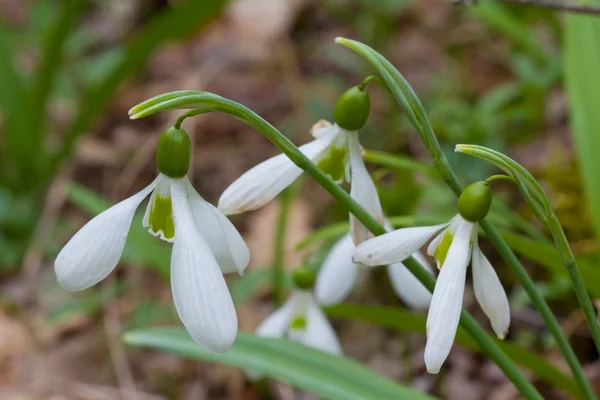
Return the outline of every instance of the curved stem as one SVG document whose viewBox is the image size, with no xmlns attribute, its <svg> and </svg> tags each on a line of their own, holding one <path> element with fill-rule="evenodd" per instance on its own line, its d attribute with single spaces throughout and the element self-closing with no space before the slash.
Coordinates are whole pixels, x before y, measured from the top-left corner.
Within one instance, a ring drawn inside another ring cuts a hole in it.
<svg viewBox="0 0 600 400">
<path fill-rule="evenodd" d="M 504 260 L 509 265 L 519 281 L 540 313 L 545 322 L 548 329 L 554 337 L 558 347 L 568 364 L 586 399 L 596 399 L 595 395 L 572 348 L 567 339 L 562 332 L 561 327 L 545 300 L 538 290 L 536 285 L 527 273 L 518 259 L 508 245 L 489 221 L 485 220 L 480 223 L 490 241 L 496 248 Z"/>
<path fill-rule="evenodd" d="M 372 75 L 370 75 L 365 78 L 358 86 L 359 90 L 364 90 L 369 83 L 373 81 L 377 83 L 383 87 L 383 88 L 387 89 L 387 87 L 380 77 L 379 79 L 379 77 Z"/>
<path fill-rule="evenodd" d="M 444 154 L 423 106 L 411 86 L 401 73 L 384 57 L 371 48 L 361 43 L 343 38 L 337 38 L 336 42 L 343 44 L 359 54 L 372 64 L 379 72 L 406 116 L 414 127 L 432 158 L 435 168 L 452 191 L 459 197 L 462 192 L 462 186 Z M 559 324 L 545 300 L 539 292 L 535 284 L 523 266 L 507 244 L 500 236 L 495 228 L 488 222 L 484 220 L 481 225 L 488 237 L 493 238 L 492 242 L 500 251 L 501 255 L 507 264 L 515 274 L 526 291 L 532 302 L 540 312 L 569 366 L 585 398 L 591 400 L 596 398 L 588 382 L 583 373 L 582 367 L 568 341 L 561 330 Z"/>
<path fill-rule="evenodd" d="M 486 181 L 484 182 L 490 183 L 496 181 L 502 180 L 507 181 L 514 183 L 515 181 L 513 178 L 507 175 L 493 175 L 484 180 Z"/>
<path fill-rule="evenodd" d="M 600 350 L 600 326 L 598 322 L 598 318 L 584 284 L 568 241 L 565 235 L 561 225 L 554 213 L 549 219 L 548 223 L 548 227 L 552 234 L 553 239 L 569 275 L 573 287 L 591 333 L 596 349 Z"/>
</svg>

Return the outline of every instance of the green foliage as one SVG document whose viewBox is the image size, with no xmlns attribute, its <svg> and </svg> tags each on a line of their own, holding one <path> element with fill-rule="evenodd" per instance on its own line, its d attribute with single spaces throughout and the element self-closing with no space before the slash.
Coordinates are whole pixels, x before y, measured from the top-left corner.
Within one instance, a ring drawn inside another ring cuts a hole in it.
<svg viewBox="0 0 600 400">
<path fill-rule="evenodd" d="M 426 328 L 426 316 L 421 314 L 396 308 L 368 306 L 362 305 L 347 304 L 330 307 L 326 309 L 328 315 L 335 318 L 358 320 L 404 332 L 413 332 L 425 334 Z M 539 378 L 580 398 L 581 395 L 573 379 L 542 357 L 523 347 L 503 341 L 497 340 L 498 344 L 513 360 L 531 371 Z M 462 345 L 475 350 L 481 350 L 462 328 L 459 328 L 456 337 L 456 342 Z"/>
<path fill-rule="evenodd" d="M 327 353 L 287 340 L 257 337 L 246 333 L 239 333 L 235 343 L 227 353 L 221 354 L 207 352 L 192 340 L 183 328 L 156 328 L 126 333 L 123 339 L 129 344 L 135 346 L 155 348 L 170 352 L 184 357 L 236 366 L 251 372 L 283 381 L 326 399 L 335 400 L 375 400 L 388 399 L 406 400 L 434 399 L 432 397 L 400 385 L 349 359 Z"/>
<path fill-rule="evenodd" d="M 600 101 L 600 81 L 597 74 L 600 69 L 600 21 L 596 16 L 570 15 L 565 20 L 564 45 L 565 83 L 568 96 L 569 109 L 572 125 L 572 133 L 575 141 L 581 175 L 583 179 L 587 201 L 597 236 L 600 235 L 600 187 L 598 173 L 600 166 L 600 115 L 598 111 L 598 105 Z"/>
<path fill-rule="evenodd" d="M 123 46 L 119 45 L 97 53 L 97 57 L 87 58 L 87 52 L 94 44 L 79 23 L 86 4 L 85 0 L 64 0 L 56 8 L 50 0 L 40 0 L 33 3 L 29 22 L 33 29 L 24 33 L 16 32 L 0 21 L 0 111 L 3 116 L 0 139 L 0 192 L 5 202 L 0 201 L 0 213 L 19 217 L 19 222 L 0 220 L 0 251 L 0 268 L 16 267 L 26 250 L 42 207 L 48 185 L 64 160 L 71 156 L 76 139 L 89 129 L 96 116 L 105 110 L 118 92 L 123 82 L 135 75 L 161 45 L 171 40 L 181 39 L 205 25 L 220 13 L 226 0 L 183 1 L 155 16 L 147 23 Z M 49 118 L 49 103 L 65 97 L 76 112 L 64 130 Z M 42 48 L 39 62 L 33 74 L 22 73 L 17 63 L 22 49 L 27 46 Z M 74 90 L 73 75 L 82 79 L 76 83 L 79 90 Z M 51 135 L 53 147 L 47 146 Z"/>
</svg>

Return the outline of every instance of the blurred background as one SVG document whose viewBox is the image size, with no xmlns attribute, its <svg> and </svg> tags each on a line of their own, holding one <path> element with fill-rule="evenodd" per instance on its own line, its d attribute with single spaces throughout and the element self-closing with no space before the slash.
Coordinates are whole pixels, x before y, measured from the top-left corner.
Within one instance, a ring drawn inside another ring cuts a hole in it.
<svg viewBox="0 0 600 400">
<path fill-rule="evenodd" d="M 300 145 L 310 140 L 310 126 L 322 119 L 330 119 L 338 95 L 373 72 L 361 58 L 333 42 L 338 35 L 365 42 L 383 54 L 403 73 L 423 101 L 437 134 L 464 184 L 497 172 L 488 165 L 453 153 L 455 143 L 478 143 L 510 154 L 544 183 L 583 268 L 586 283 L 596 278 L 598 250 L 579 165 L 589 166 L 576 153 L 570 125 L 563 67 L 565 15 L 544 9 L 505 5 L 501 0 L 466 6 L 439 0 L 238 0 L 226 1 L 108 0 L 102 1 L 0 0 L 0 399 L 314 399 L 277 382 L 253 384 L 236 368 L 190 361 L 160 352 L 127 348 L 121 341 L 122 332 L 137 328 L 179 323 L 173 307 L 168 279 L 170 247 L 145 232 L 137 216 L 120 267 L 102 284 L 81 293 L 67 293 L 56 284 L 52 260 L 75 231 L 98 212 L 144 187 L 155 177 L 154 150 L 159 133 L 174 123 L 180 112 L 167 112 L 137 121 L 128 120 L 127 110 L 145 99 L 167 91 L 189 89 L 206 90 L 237 101 L 257 112 Z M 519 395 L 497 367 L 477 353 L 456 345 L 441 375 L 427 375 L 423 361 L 424 335 L 345 318 L 332 318 L 346 353 L 386 376 L 447 399 L 516 399 Z M 560 265 L 560 259 L 513 187 L 498 182 L 495 218 L 554 308 L 594 384 L 598 384 L 597 356 Z M 247 169 L 278 152 L 263 136 L 228 115 L 210 114 L 188 119 L 184 124 L 194 143 L 191 181 L 202 196 L 214 204 L 223 190 Z M 228 280 L 238 311 L 241 330 L 250 331 L 272 311 L 274 302 L 269 278 L 281 202 L 274 201 L 262 209 L 232 218 L 250 247 L 252 258 L 247 277 Z M 402 224 L 443 220 L 454 213 L 455 197 L 419 164 L 385 165 L 370 163 L 387 216 L 409 216 Z M 301 242 L 315 230 L 347 219 L 347 213 L 309 178 L 289 192 L 284 264 L 287 271 L 306 263 L 317 269 L 333 240 Z M 372 154 L 384 150 L 429 165 L 428 154 L 390 95 L 376 85 L 369 85 L 373 107 L 360 141 Z M 513 320 L 510 339 L 545 356 L 561 369 L 564 363 L 538 315 L 492 248 L 486 249 L 511 297 Z M 406 308 L 394 294 L 383 268 L 366 277 L 349 302 Z M 465 304 L 488 327 L 471 291 L 466 293 Z M 570 398 L 538 381 L 548 399 Z"/>
</svg>

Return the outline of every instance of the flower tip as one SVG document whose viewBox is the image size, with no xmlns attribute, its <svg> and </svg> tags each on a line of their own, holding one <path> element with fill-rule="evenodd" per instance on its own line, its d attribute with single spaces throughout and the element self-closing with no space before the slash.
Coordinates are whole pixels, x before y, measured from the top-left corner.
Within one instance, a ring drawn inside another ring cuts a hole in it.
<svg viewBox="0 0 600 400">
<path fill-rule="evenodd" d="M 342 43 L 343 37 L 336 37 L 334 41 L 336 41 L 334 42 L 338 44 Z"/>
<path fill-rule="evenodd" d="M 497 334 L 498 339 L 503 340 L 505 339 L 509 332 L 509 327 L 507 327 L 503 329 L 495 333 Z"/>
<path fill-rule="evenodd" d="M 458 144 L 454 146 L 456 147 L 455 148 L 454 151 L 457 152 L 464 152 L 465 145 L 463 144 Z"/>
<path fill-rule="evenodd" d="M 433 374 L 438 374 L 440 370 L 440 366 L 432 366 L 426 365 L 427 371 L 428 373 Z"/>
</svg>

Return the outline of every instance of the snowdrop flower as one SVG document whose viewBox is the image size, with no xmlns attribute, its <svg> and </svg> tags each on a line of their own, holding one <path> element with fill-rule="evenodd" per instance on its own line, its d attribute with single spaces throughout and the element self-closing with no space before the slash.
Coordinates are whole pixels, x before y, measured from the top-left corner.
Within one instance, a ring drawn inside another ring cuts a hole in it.
<svg viewBox="0 0 600 400">
<path fill-rule="evenodd" d="M 191 145 L 189 137 L 185 131 L 171 127 L 161 135 L 158 143 L 156 157 L 159 175 L 150 185 L 131 197 L 113 206 L 91 220 L 74 235 L 57 256 L 55 263 L 55 270 L 59 284 L 66 290 L 77 291 L 91 287 L 105 278 L 116 266 L 121 256 L 135 211 L 143 200 L 152 193 L 143 221 L 150 233 L 174 244 L 171 259 L 171 282 L 174 301 L 178 314 L 191 336 L 206 349 L 217 352 L 224 352 L 232 345 L 237 333 L 237 318 L 234 306 L 222 273 L 235 271 L 241 274 L 249 262 L 249 251 L 241 236 L 226 217 L 197 193 L 186 176 L 190 161 Z"/>
<path fill-rule="evenodd" d="M 346 234 L 334 244 L 324 261 L 316 279 L 315 288 L 315 295 L 319 304 L 326 305 L 333 305 L 342 302 L 348 295 L 356 283 L 360 271 L 365 265 L 353 261 L 352 256 L 356 248 L 349 234 Z M 421 283 L 406 267 L 401 261 L 387 265 L 387 270 L 394 290 L 399 297 L 410 307 L 417 310 L 426 310 L 431 300 L 431 293 Z M 428 262 L 420 252 L 417 251 L 411 255 L 428 271 L 432 271 Z"/>
<path fill-rule="evenodd" d="M 314 283 L 314 274 L 306 268 L 298 268 L 294 274 L 295 288 L 282 307 L 271 314 L 257 327 L 256 332 L 258 336 L 281 338 L 287 338 L 315 348 L 336 354 L 341 354 L 341 347 L 335 331 L 319 307 L 315 300 L 311 289 Z"/>
<path fill-rule="evenodd" d="M 369 265 L 379 265 L 402 260 L 421 247 L 437 233 L 441 231 L 428 247 L 428 254 L 436 257 L 440 271 L 431 302 L 427 320 L 427 342 L 425 352 L 425 362 L 429 373 L 438 373 L 451 349 L 459 322 L 468 264 L 472 261 L 474 291 L 478 302 L 490 320 L 492 327 L 498 338 L 502 339 L 506 336 L 510 323 L 509 303 L 505 292 L 495 271 L 478 246 L 477 231 L 478 224 L 488 213 L 491 203 L 491 190 L 486 182 L 476 182 L 465 189 L 459 199 L 457 207 L 458 213 L 450 222 L 436 226 L 405 228 L 374 238 L 357 247 L 353 260 Z"/>
<path fill-rule="evenodd" d="M 370 108 L 370 99 L 364 88 L 354 87 L 344 93 L 337 102 L 334 112 L 334 125 L 322 121 L 314 126 L 311 132 L 315 140 L 298 148 L 324 172 L 337 182 L 342 182 L 345 178 L 351 185 L 351 196 L 355 200 L 381 223 L 383 223 L 383 215 L 375 186 L 365 166 L 361 153 L 358 130 L 366 123 Z M 234 214 L 256 209 L 265 205 L 296 180 L 303 172 L 284 154 L 280 154 L 261 163 L 246 172 L 224 191 L 218 203 L 218 208 L 226 214 Z M 350 213 L 351 234 L 355 243 L 361 243 L 373 235 Z"/>
</svg>

